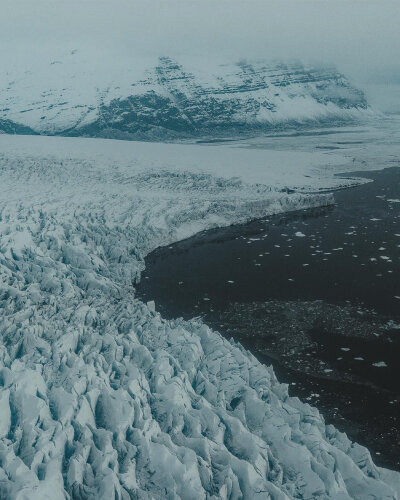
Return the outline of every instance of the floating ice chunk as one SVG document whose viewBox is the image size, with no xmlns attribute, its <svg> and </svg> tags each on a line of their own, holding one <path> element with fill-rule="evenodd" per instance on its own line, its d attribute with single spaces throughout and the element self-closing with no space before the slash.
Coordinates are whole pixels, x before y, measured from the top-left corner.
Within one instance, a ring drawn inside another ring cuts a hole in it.
<svg viewBox="0 0 400 500">
<path fill-rule="evenodd" d="M 148 309 L 152 312 L 155 312 L 156 308 L 155 310 L 155 304 L 154 300 L 150 300 L 152 301 L 148 301 L 146 305 L 147 305 Z"/>
<path fill-rule="evenodd" d="M 351 350 L 349 349 L 351 348 L 343 347 L 339 349 L 341 349 L 341 350 L 346 352 Z"/>
<path fill-rule="evenodd" d="M 299 231 L 295 233 L 295 236 L 298 237 L 303 237 L 307 236 L 303 233 Z"/>
<path fill-rule="evenodd" d="M 374 366 L 377 367 L 387 367 L 387 366 L 386 362 L 382 361 L 377 362 L 371 364 Z"/>
</svg>

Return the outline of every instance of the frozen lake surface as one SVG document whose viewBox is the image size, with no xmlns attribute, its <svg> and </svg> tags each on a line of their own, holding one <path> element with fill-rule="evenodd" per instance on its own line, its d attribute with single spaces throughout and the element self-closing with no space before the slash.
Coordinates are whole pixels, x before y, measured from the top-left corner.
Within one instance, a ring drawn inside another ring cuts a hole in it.
<svg viewBox="0 0 400 500">
<path fill-rule="evenodd" d="M 205 322 L 225 335 L 239 341 L 261 360 L 273 365 L 280 379 L 291 384 L 291 393 L 311 402 L 321 410 L 328 422 L 333 423 L 370 449 L 377 463 L 400 469 L 400 367 L 398 363 L 400 346 L 400 169 L 388 168 L 379 172 L 365 172 L 361 175 L 374 181 L 355 188 L 335 192 L 336 206 L 301 211 L 260 220 L 248 224 L 207 231 L 168 247 L 156 250 L 146 258 L 146 270 L 137 288 L 140 299 L 155 300 L 157 308 L 166 318 L 202 316 Z M 334 147 L 331 140 L 327 147 Z"/>
</svg>

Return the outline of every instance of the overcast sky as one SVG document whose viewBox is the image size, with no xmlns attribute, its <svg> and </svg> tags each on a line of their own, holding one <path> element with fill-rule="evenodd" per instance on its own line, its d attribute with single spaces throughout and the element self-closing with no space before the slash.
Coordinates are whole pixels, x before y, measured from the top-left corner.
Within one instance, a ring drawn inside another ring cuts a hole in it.
<svg viewBox="0 0 400 500">
<path fill-rule="evenodd" d="M 31 56 L 35 58 L 52 51 L 86 48 L 108 57 L 132 57 L 144 55 L 186 55 L 228 58 L 298 59 L 333 63 L 352 78 L 361 81 L 373 80 L 400 84 L 400 0 L 295 0 L 289 1 L 227 0 L 147 0 L 143 1 L 129 0 L 1 0 L 0 19 L 0 53 L 9 55 L 16 61 Z"/>
</svg>

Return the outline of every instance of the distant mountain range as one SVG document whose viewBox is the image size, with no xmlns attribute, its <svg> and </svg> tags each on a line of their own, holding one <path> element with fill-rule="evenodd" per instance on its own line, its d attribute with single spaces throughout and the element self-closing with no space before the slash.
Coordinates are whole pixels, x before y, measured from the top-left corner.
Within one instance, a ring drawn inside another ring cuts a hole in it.
<svg viewBox="0 0 400 500">
<path fill-rule="evenodd" d="M 150 64 L 108 68 L 90 65 L 73 50 L 64 60 L 41 62 L 42 66 L 23 71 L 6 71 L 0 89 L 0 131 L 11 133 L 101 137 L 128 139 L 163 140 L 182 138 L 230 137 L 289 128 L 334 125 L 356 122 L 369 116 L 372 112 L 362 91 L 352 86 L 346 78 L 333 67 L 310 67 L 297 62 L 289 64 L 241 61 L 227 64 L 190 61 L 181 63 L 167 57 L 161 57 Z"/>
</svg>

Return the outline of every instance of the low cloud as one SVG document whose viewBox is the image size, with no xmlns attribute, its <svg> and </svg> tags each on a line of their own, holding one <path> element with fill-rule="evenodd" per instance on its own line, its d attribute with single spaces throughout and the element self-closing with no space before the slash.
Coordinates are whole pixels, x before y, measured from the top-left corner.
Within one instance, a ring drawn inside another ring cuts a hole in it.
<svg viewBox="0 0 400 500">
<path fill-rule="evenodd" d="M 299 59 L 308 62 L 320 61 L 334 64 L 356 81 L 400 84 L 400 72 L 398 57 L 400 50 L 400 1 L 332 0 L 305 1 L 301 0 L 260 1 L 256 0 L 237 1 L 217 0 L 186 1 L 180 0 L 148 0 L 144 1 L 126 0 L 78 0 L 60 1 L 2 0 L 0 21 L 0 50 L 3 61 L 24 64 L 25 58 L 34 59 L 75 49 L 92 51 L 95 58 L 105 60 L 112 57 L 126 58 L 128 62 L 137 57 L 161 55 L 225 58 Z"/>
</svg>

